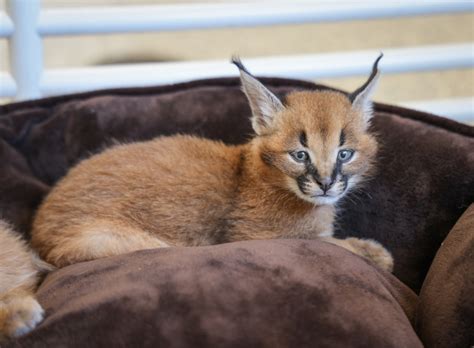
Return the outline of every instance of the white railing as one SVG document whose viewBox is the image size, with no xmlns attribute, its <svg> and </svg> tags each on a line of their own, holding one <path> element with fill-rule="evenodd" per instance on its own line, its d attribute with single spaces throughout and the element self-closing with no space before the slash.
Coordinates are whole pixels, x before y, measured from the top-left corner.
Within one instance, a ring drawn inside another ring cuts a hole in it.
<svg viewBox="0 0 474 348">
<path fill-rule="evenodd" d="M 43 94 L 50 95 L 95 89 L 108 88 L 129 84 L 134 85 L 149 86 L 157 84 L 165 84 L 209 77 L 230 76 L 236 75 L 235 67 L 229 63 L 229 59 L 216 61 L 155 63 L 151 64 L 117 65 L 113 66 L 76 68 L 72 69 L 52 69 L 45 72 L 41 84 L 41 90 Z M 328 54 L 284 56 L 247 59 L 245 61 L 247 68 L 261 76 L 275 76 L 312 79 L 368 74 L 371 68 L 371 64 L 381 52 L 373 51 L 354 51 Z M 472 46 L 468 44 L 452 44 L 454 45 L 432 46 L 398 49 L 390 49 L 384 50 L 385 57 L 381 65 L 385 74 L 415 71 L 438 70 L 448 69 L 453 66 L 460 67 L 469 67 L 472 63 Z"/>
<path fill-rule="evenodd" d="M 0 72 L 0 97 L 13 97 L 18 100 L 36 98 L 44 96 L 115 87 L 147 86 L 156 84 L 171 83 L 200 78 L 223 76 L 236 76 L 236 70 L 226 61 L 206 61 L 180 62 L 43 70 L 42 37 L 56 35 L 79 35 L 127 32 L 166 31 L 298 23 L 356 20 L 473 11 L 473 1 L 437 0 L 416 1 L 410 0 L 386 1 L 381 0 L 336 2 L 329 0 L 315 0 L 273 1 L 168 5 L 40 9 L 40 0 L 7 0 L 7 13 L 0 12 L 0 37 L 8 38 L 11 67 L 10 72 Z M 246 59 L 248 66 L 257 75 L 283 76 L 310 79 L 349 76 L 367 73 L 378 51 L 358 51 L 324 54 Z M 385 73 L 392 73 L 474 67 L 474 46 L 472 42 L 434 46 L 384 49 L 385 57 L 381 65 Z M 438 106 L 446 115 L 465 120 L 467 114 L 473 115 L 473 97 L 440 101 L 411 102 L 415 108 L 432 111 L 433 106 Z"/>
<path fill-rule="evenodd" d="M 440 115 L 450 115 L 454 119 L 460 122 L 473 123 L 474 105 L 474 98 L 470 97 L 465 98 L 456 98 L 435 100 L 408 102 L 400 104 L 405 107 L 432 113 Z"/>
</svg>

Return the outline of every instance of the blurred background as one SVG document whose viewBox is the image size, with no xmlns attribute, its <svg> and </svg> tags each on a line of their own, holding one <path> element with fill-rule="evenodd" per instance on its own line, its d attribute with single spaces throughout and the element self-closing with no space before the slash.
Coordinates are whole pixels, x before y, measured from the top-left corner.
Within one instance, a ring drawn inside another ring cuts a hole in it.
<svg viewBox="0 0 474 348">
<path fill-rule="evenodd" d="M 255 57 L 282 56 L 373 50 L 396 48 L 408 48 L 417 46 L 468 43 L 472 45 L 474 34 L 474 16 L 472 10 L 473 2 L 466 1 L 471 7 L 471 11 L 392 18 L 262 26 L 239 28 L 195 29 L 164 32 L 148 32 L 62 36 L 45 36 L 42 41 L 44 70 L 95 66 L 113 64 L 214 60 L 228 60 L 232 54 L 238 53 L 244 61 Z M 471 114 L 460 119 L 464 122 L 472 122 L 474 118 L 474 69 L 470 66 L 445 70 L 384 74 L 374 99 L 386 103 L 416 106 L 413 102 L 430 100 L 461 99 L 470 103 Z M 83 7 L 158 5 L 197 4 L 205 1 L 123 0 L 41 0 L 41 9 L 63 9 Z M 355 90 L 367 77 L 360 74 L 348 77 L 319 77 L 316 82 L 348 90 Z M 0 38 L 0 71 L 8 71 L 10 66 L 8 40 Z M 255 3 L 264 3 L 270 6 L 283 1 L 250 2 L 246 1 L 211 1 L 223 4 L 236 2 L 247 5 L 250 12 Z M 0 0 L 0 11 L 6 11 L 7 0 Z M 368 1 L 350 1 L 355 7 L 369 3 Z M 348 1 L 332 1 L 331 4 L 344 4 Z M 412 0 L 413 4 L 427 2 Z M 12 100 L 4 97 L 3 102 Z M 470 59 L 474 59 L 472 50 Z"/>
</svg>

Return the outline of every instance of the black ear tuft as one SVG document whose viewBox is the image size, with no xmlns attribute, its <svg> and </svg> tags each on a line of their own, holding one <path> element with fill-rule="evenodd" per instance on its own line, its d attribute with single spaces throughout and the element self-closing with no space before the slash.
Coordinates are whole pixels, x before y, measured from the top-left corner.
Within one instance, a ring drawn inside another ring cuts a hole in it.
<svg viewBox="0 0 474 348">
<path fill-rule="evenodd" d="M 247 69 L 243 64 L 239 56 L 235 55 L 231 57 L 231 63 L 237 66 L 239 70 L 243 71 L 247 74 L 253 76 Z"/>
<path fill-rule="evenodd" d="M 378 64 L 382 57 L 383 57 L 383 53 L 381 52 L 380 54 L 373 64 L 372 70 L 371 74 L 366 82 L 360 87 L 356 90 L 347 96 L 350 100 L 352 104 L 353 103 L 356 97 L 363 91 L 364 91 L 376 76 L 378 72 Z"/>
</svg>

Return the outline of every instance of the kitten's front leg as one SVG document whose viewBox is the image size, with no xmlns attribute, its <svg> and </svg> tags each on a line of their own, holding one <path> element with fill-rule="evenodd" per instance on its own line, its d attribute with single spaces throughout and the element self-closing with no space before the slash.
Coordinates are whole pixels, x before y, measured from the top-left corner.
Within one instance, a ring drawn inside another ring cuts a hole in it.
<svg viewBox="0 0 474 348">
<path fill-rule="evenodd" d="M 379 242 L 369 239 L 349 238 L 343 239 L 339 239 L 332 237 L 321 237 L 322 240 L 342 247 L 354 253 L 372 261 L 378 266 L 383 269 L 387 271 L 392 272 L 394 263 L 393 258 L 390 252 L 382 246 Z"/>
</svg>

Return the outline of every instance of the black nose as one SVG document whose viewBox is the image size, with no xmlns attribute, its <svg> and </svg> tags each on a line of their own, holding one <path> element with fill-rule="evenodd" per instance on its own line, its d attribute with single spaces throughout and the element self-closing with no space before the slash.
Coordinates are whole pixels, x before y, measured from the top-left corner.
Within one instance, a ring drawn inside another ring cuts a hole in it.
<svg viewBox="0 0 474 348">
<path fill-rule="evenodd" d="M 318 184 L 325 194 L 332 186 L 333 186 L 335 181 L 334 179 L 329 177 L 324 177 L 326 178 L 320 178 L 316 179 L 317 184 Z"/>
</svg>

